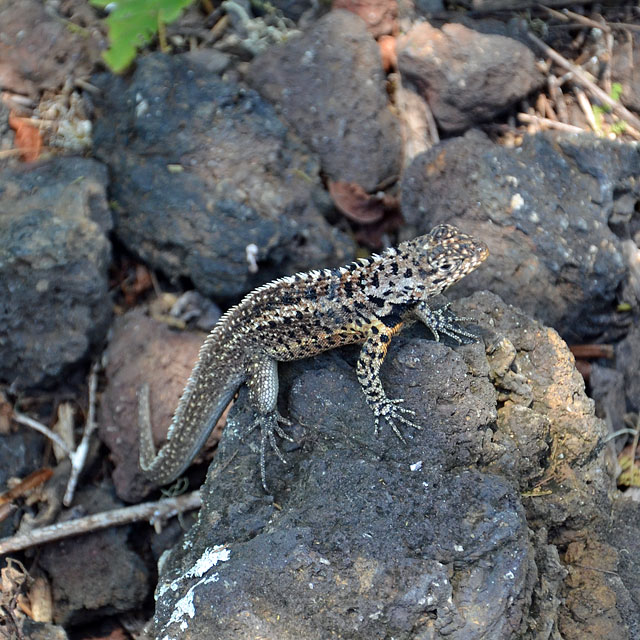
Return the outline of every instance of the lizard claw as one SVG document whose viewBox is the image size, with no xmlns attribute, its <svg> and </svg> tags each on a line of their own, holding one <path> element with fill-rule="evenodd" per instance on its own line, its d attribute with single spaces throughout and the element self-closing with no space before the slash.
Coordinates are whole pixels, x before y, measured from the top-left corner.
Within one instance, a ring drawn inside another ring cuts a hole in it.
<svg viewBox="0 0 640 640">
<path fill-rule="evenodd" d="M 288 426 L 292 426 L 293 422 L 282 416 L 276 411 L 260 417 L 259 421 L 261 430 L 260 460 L 261 482 L 265 491 L 269 493 L 268 486 L 266 480 L 266 455 L 267 443 L 271 447 L 283 464 L 287 464 L 286 459 L 282 453 L 276 441 L 275 434 L 290 442 L 294 442 L 294 439 L 290 436 L 280 427 L 279 421 Z"/>
<path fill-rule="evenodd" d="M 374 424 L 374 432 L 377 437 L 380 426 L 380 419 L 383 418 L 388 422 L 396 435 L 402 442 L 406 442 L 401 432 L 395 423 L 396 421 L 419 430 L 423 429 L 402 414 L 416 415 L 415 411 L 406 407 L 398 406 L 405 401 L 401 398 L 397 399 L 389 399 L 387 398 L 374 408 L 375 421 Z"/>
<path fill-rule="evenodd" d="M 420 305 L 416 311 L 419 318 L 429 329 L 432 333 L 436 342 L 440 342 L 440 334 L 445 335 L 454 340 L 459 344 L 469 344 L 477 341 L 478 337 L 473 333 L 459 326 L 459 322 L 473 321 L 473 318 L 467 317 L 457 317 L 450 309 L 451 303 L 448 303 L 437 309 L 431 309 L 425 305 Z"/>
</svg>

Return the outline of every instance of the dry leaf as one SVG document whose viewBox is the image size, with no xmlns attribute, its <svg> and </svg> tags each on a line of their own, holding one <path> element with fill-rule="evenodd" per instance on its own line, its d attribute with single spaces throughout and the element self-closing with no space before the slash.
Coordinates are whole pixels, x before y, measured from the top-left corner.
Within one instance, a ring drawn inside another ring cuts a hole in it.
<svg viewBox="0 0 640 640">
<path fill-rule="evenodd" d="M 348 218 L 356 222 L 363 224 L 371 224 L 380 221 L 383 217 L 387 208 L 390 203 L 385 195 L 368 195 L 361 186 L 355 183 L 350 183 L 342 181 L 332 181 L 330 180 L 328 184 L 330 194 L 336 207 L 342 213 Z"/>
<path fill-rule="evenodd" d="M 9 115 L 8 122 L 10 127 L 14 129 L 15 133 L 15 145 L 21 152 L 21 158 L 26 162 L 32 162 L 38 159 L 43 146 L 42 137 L 39 130 L 26 118 L 19 117 L 12 111 Z"/>
<path fill-rule="evenodd" d="M 0 604 L 6 607 L 11 606 L 12 601 L 22 589 L 24 585 L 30 578 L 22 563 L 12 558 L 7 558 L 5 567 L 0 570 Z"/>
<path fill-rule="evenodd" d="M 53 471 L 49 468 L 44 468 L 30 474 L 22 480 L 14 483 L 12 487 L 7 491 L 0 495 L 0 505 L 9 503 L 22 496 L 33 489 L 40 486 L 49 479 L 53 475 Z"/>
<path fill-rule="evenodd" d="M 75 449 L 74 426 L 74 406 L 69 402 L 59 404 L 58 411 L 57 420 L 52 429 L 56 434 L 60 436 L 71 452 Z M 54 454 L 57 462 L 60 462 L 67 457 L 66 453 L 54 441 L 53 446 Z"/>
<path fill-rule="evenodd" d="M 7 399 L 5 394 L 0 391 L 0 435 L 8 435 L 10 431 L 11 418 L 13 413 L 13 408 Z"/>
<path fill-rule="evenodd" d="M 42 576 L 39 576 L 34 579 L 28 594 L 31 608 L 31 618 L 37 622 L 50 623 L 53 619 L 53 607 L 51 587 L 49 582 Z"/>
<path fill-rule="evenodd" d="M 635 453 L 632 449 L 632 445 L 627 445 L 620 453 L 618 457 L 618 462 L 622 470 L 617 479 L 617 483 L 619 487 L 640 487 L 640 461 L 635 459 Z"/>
</svg>

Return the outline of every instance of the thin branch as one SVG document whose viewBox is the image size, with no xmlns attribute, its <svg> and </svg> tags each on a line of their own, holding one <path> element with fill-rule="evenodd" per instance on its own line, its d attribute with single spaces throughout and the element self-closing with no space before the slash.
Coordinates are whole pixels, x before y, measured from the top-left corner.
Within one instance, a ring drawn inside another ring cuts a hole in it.
<svg viewBox="0 0 640 640">
<path fill-rule="evenodd" d="M 576 22 L 590 28 L 595 28 L 607 33 L 611 31 L 611 30 L 607 24 L 596 21 L 577 13 L 565 8 L 561 12 L 543 5 L 538 5 L 543 9 L 550 13 L 554 17 L 564 22 L 568 22 L 572 19 Z"/>
<path fill-rule="evenodd" d="M 17 534 L 8 538 L 0 539 L 0 555 L 16 552 L 38 545 L 69 537 L 87 533 L 113 526 L 128 524 L 132 522 L 147 520 L 154 521 L 160 518 L 166 519 L 183 512 L 199 508 L 201 504 L 201 500 L 199 490 L 184 495 L 117 509 L 75 519 L 36 529 L 24 534 Z"/>
<path fill-rule="evenodd" d="M 89 443 L 90 437 L 97 427 L 97 423 L 95 417 L 96 395 L 99 365 L 96 361 L 92 366 L 89 378 L 89 383 L 88 414 L 84 429 L 83 436 L 80 443 L 74 452 L 70 454 L 71 467 L 71 471 L 63 499 L 63 504 L 68 507 L 72 503 L 75 490 L 79 476 L 85 464 L 89 449 Z"/>
<path fill-rule="evenodd" d="M 41 423 L 34 419 L 17 411 L 14 410 L 12 418 L 17 422 L 29 427 L 41 433 L 51 440 L 63 450 L 67 456 L 71 457 L 72 453 L 67 444 L 60 436 Z"/>
<path fill-rule="evenodd" d="M 613 99 L 603 90 L 588 78 L 586 72 L 582 69 L 569 61 L 556 51 L 530 32 L 527 32 L 527 37 L 543 51 L 545 55 L 551 58 L 558 64 L 574 74 L 574 82 L 579 84 L 588 92 L 601 102 L 610 106 L 614 113 L 624 120 L 634 128 L 640 130 L 640 119 L 617 101 Z"/>
<path fill-rule="evenodd" d="M 578 103 L 589 125 L 594 133 L 601 136 L 602 132 L 596 121 L 592 106 L 584 91 L 575 86 L 574 90 Z"/>
<path fill-rule="evenodd" d="M 542 129 L 547 128 L 551 128 L 560 130 L 571 133 L 583 133 L 584 129 L 576 126 L 546 118 L 525 113 L 518 113 L 518 119 L 522 122 L 528 124 L 538 124 Z"/>
</svg>

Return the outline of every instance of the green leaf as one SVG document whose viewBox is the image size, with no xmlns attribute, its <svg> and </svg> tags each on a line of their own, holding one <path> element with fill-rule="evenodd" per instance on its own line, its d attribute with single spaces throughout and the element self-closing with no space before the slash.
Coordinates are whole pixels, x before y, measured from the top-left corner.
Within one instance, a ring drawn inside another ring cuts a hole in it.
<svg viewBox="0 0 640 640">
<path fill-rule="evenodd" d="M 620 98 L 622 94 L 623 90 L 621 83 L 615 82 L 613 84 L 612 82 L 610 97 L 614 100 L 618 101 Z"/>
<path fill-rule="evenodd" d="M 148 44 L 158 32 L 158 27 L 160 22 L 167 24 L 177 19 L 181 13 L 194 0 L 118 0 L 114 2 L 107 0 L 89 0 L 93 5 L 102 8 L 115 5 L 113 9 L 105 21 L 109 30 L 110 47 L 103 55 L 104 60 L 111 69 L 117 73 L 124 71 L 135 58 L 138 49 Z"/>
</svg>

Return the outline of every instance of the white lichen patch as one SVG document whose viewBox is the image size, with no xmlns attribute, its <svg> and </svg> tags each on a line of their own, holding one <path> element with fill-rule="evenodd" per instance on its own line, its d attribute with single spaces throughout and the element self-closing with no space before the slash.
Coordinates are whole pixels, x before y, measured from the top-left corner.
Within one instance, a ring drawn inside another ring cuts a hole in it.
<svg viewBox="0 0 640 640">
<path fill-rule="evenodd" d="M 210 570 L 221 562 L 227 562 L 230 557 L 230 550 L 224 545 L 217 545 L 212 548 L 207 548 L 190 569 L 179 577 L 159 588 L 156 599 L 160 599 L 169 591 L 176 592 L 185 580 L 196 578 L 201 578 L 187 590 L 186 594 L 175 603 L 170 619 L 163 627 L 166 628 L 177 623 L 182 631 L 186 630 L 188 624 L 187 620 L 195 616 L 194 594 L 200 586 L 219 581 L 219 576 L 218 572 L 206 575 Z M 169 634 L 163 637 L 170 639 Z"/>
</svg>

